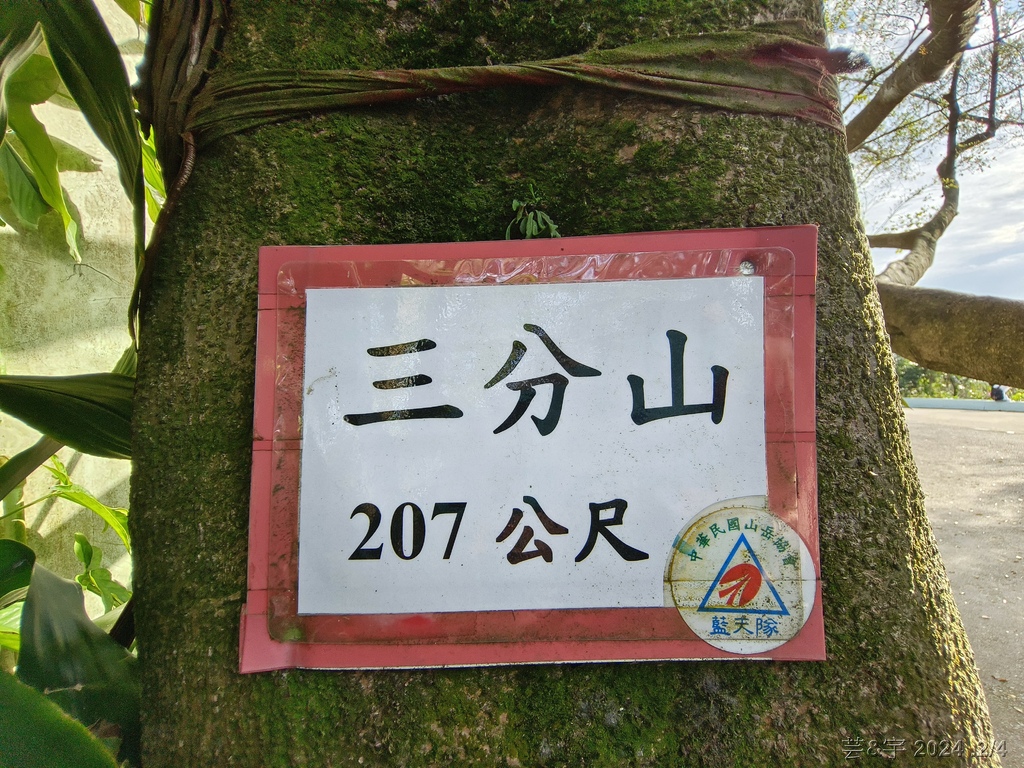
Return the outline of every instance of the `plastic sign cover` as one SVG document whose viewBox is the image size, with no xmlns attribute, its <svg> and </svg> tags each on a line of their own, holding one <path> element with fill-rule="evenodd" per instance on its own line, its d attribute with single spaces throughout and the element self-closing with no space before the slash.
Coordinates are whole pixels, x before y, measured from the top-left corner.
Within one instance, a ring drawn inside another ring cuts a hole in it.
<svg viewBox="0 0 1024 768">
<path fill-rule="evenodd" d="M 693 658 L 823 658 L 813 467 L 813 290 L 815 229 L 808 227 L 444 245 L 266 249 L 262 252 L 249 595 L 242 631 L 242 671 L 296 666 L 342 668 Z"/>
</svg>

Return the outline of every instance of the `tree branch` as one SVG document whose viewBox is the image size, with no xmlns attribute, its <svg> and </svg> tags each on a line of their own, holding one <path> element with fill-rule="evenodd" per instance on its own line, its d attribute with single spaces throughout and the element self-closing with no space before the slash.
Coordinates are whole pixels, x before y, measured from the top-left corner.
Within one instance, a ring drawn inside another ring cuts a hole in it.
<svg viewBox="0 0 1024 768">
<path fill-rule="evenodd" d="M 849 151 L 856 151 L 905 97 L 921 86 L 938 80 L 958 61 L 975 27 L 980 10 L 981 0 L 932 0 L 928 3 L 930 33 L 917 49 L 889 75 L 871 100 L 847 125 L 847 138 Z"/>
<path fill-rule="evenodd" d="M 917 283 L 933 263 L 938 241 L 958 213 L 959 187 L 956 177 L 956 161 L 959 151 L 957 136 L 960 114 L 957 93 L 960 71 L 960 60 L 955 66 L 949 91 L 946 97 L 949 112 L 947 132 L 947 153 L 936 169 L 943 189 L 943 203 L 929 221 L 921 227 L 908 232 L 891 234 L 889 242 L 897 242 L 896 248 L 908 248 L 909 252 L 906 256 L 889 264 L 876 278 L 876 282 L 889 282 L 910 286 Z M 869 237 L 869 244 L 878 247 L 895 247 L 882 245 L 886 241 L 884 236 Z"/>
<path fill-rule="evenodd" d="M 877 286 L 886 325 L 895 352 L 927 368 L 1024 389 L 1024 369 L 1021 365 L 1018 345 L 1007 342 L 1016 338 L 1024 324 L 1024 302 L 879 282 Z"/>
<path fill-rule="evenodd" d="M 888 65 L 859 81 L 861 86 L 849 101 L 843 108 L 844 114 L 855 102 L 858 97 L 864 94 L 871 85 L 875 83 L 878 79 L 897 66 L 908 51 L 918 39 L 921 32 L 921 24 L 924 16 L 920 16 L 914 20 L 914 29 L 908 37 L 907 45 L 899 53 Z M 852 81 L 857 78 L 851 78 Z"/>
<path fill-rule="evenodd" d="M 909 286 L 916 284 L 933 263 L 938 242 L 958 212 L 959 186 L 956 177 L 956 161 L 960 154 L 995 137 L 999 122 L 995 116 L 998 98 L 999 46 L 994 44 L 991 49 L 988 106 L 985 130 L 962 141 L 958 141 L 958 129 L 962 114 L 958 99 L 958 91 L 962 59 L 956 62 L 949 91 L 945 98 L 949 113 L 947 124 L 947 151 L 937 170 L 943 190 L 943 203 L 933 217 L 923 227 L 900 233 L 886 233 L 869 236 L 869 244 L 873 247 L 888 247 L 905 249 L 910 252 L 904 257 L 889 264 L 875 279 L 880 282 L 889 282 Z M 999 38 L 999 23 L 995 2 L 989 2 L 993 38 Z"/>
<path fill-rule="evenodd" d="M 872 234 L 868 236 L 869 245 L 873 248 L 892 248 L 904 250 L 912 250 L 917 242 L 920 227 L 919 229 L 901 232 Z"/>
<path fill-rule="evenodd" d="M 955 152 L 960 153 L 994 137 L 997 129 L 997 123 L 996 112 L 998 96 L 999 54 L 1000 46 L 994 43 L 991 48 L 990 59 L 990 76 L 988 106 L 988 111 L 985 130 L 957 144 Z M 990 0 L 990 15 L 994 41 L 999 39 L 999 27 L 997 10 L 994 0 Z"/>
</svg>

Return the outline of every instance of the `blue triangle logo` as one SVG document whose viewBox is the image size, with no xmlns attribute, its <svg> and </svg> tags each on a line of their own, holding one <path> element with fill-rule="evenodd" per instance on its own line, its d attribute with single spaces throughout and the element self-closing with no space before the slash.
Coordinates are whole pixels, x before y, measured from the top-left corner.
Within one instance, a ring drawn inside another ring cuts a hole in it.
<svg viewBox="0 0 1024 768">
<path fill-rule="evenodd" d="M 745 534 L 741 534 L 697 609 L 697 612 L 734 613 L 789 616 L 788 610 L 747 540 Z M 760 607 L 746 606 L 759 596 L 763 597 L 759 602 Z M 769 597 L 768 606 L 764 605 L 764 597 Z M 745 553 L 749 558 L 749 562 L 743 557 Z"/>
</svg>

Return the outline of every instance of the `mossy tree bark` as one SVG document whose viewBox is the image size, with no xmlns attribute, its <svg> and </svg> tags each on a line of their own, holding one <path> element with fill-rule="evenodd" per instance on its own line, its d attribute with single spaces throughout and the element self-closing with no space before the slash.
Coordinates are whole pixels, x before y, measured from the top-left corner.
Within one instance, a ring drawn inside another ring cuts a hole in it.
<svg viewBox="0 0 1024 768">
<path fill-rule="evenodd" d="M 842 135 L 797 121 L 701 110 L 582 87 L 551 90 L 511 89 L 295 120 L 220 141 L 202 155 L 159 250 L 149 299 L 144 308 L 137 402 L 132 526 L 137 558 L 138 637 L 144 680 L 144 746 L 147 766 L 416 765 L 839 765 L 848 740 L 901 739 L 910 754 L 915 740 L 963 739 L 973 765 L 998 764 L 975 753 L 991 738 L 983 692 L 926 518 L 911 457 Z M 821 546 L 828 661 L 821 663 L 660 663 L 364 673 L 296 671 L 242 676 L 237 673 L 239 613 L 245 590 L 256 305 L 256 258 L 259 245 L 501 239 L 509 218 L 508 203 L 531 183 L 550 201 L 546 209 L 566 235 L 671 229 L 817 223 L 820 227 L 818 303 L 818 432 Z M 737 27 L 758 20 L 800 17 L 821 24 L 814 0 L 656 0 L 640 3 L 539 0 L 529 3 L 385 2 L 275 3 L 235 1 L 218 67 L 412 68 L 537 59 L 675 34 Z"/>
</svg>

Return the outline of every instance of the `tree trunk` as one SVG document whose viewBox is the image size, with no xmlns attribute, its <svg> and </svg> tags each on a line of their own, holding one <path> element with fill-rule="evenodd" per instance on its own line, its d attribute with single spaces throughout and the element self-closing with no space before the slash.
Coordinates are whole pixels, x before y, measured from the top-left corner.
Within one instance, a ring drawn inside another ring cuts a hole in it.
<svg viewBox="0 0 1024 768">
<path fill-rule="evenodd" d="M 992 739 L 982 690 L 926 517 L 909 447 L 842 136 L 805 122 L 703 110 L 584 87 L 533 89 L 522 87 L 295 120 L 221 140 L 201 154 L 159 251 L 141 327 L 132 512 L 146 766 L 430 765 L 840 765 L 846 749 L 892 740 L 909 758 L 917 741 L 962 740 L 968 765 L 996 765 L 979 752 Z M 523 197 L 531 182 L 549 203 L 545 208 L 565 235 L 734 226 L 819 224 L 818 345 L 818 436 L 821 555 L 828 661 L 821 663 L 708 662 L 573 665 L 424 671 L 237 673 L 239 612 L 245 594 L 258 246 L 268 244 L 369 243 L 501 239 L 513 197 Z M 821 25 L 820 10 L 812 0 L 691 0 L 638 4 L 549 0 L 526 3 L 407 2 L 267 3 L 240 0 L 233 5 L 219 66 L 241 71 L 269 67 L 376 69 L 534 60 L 670 35 L 733 28 L 757 20 L 799 17 Z"/>
</svg>

